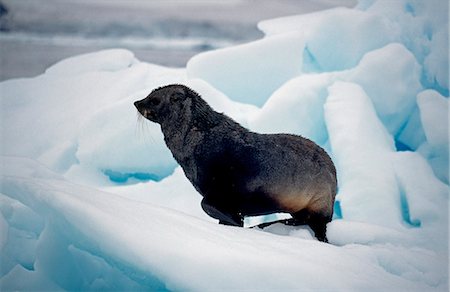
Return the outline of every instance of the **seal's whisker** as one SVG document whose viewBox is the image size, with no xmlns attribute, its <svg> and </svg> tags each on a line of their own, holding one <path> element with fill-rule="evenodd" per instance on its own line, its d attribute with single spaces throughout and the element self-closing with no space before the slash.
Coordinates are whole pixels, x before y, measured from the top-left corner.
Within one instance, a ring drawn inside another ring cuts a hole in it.
<svg viewBox="0 0 450 292">
<path fill-rule="evenodd" d="M 136 112 L 136 120 L 135 133 L 135 137 L 138 137 L 140 134 L 140 129 L 142 121 L 142 116 L 137 110 Z"/>
<path fill-rule="evenodd" d="M 151 144 L 156 144 L 156 140 L 154 138 L 152 134 L 152 132 L 150 128 L 150 123 L 145 119 L 143 119 L 143 123 L 142 124 L 144 128 L 144 130 L 148 135 L 145 136 Z"/>
<path fill-rule="evenodd" d="M 138 112 L 137 113 L 137 117 L 136 130 L 135 132 L 137 137 L 140 138 L 144 137 L 144 122 L 145 122 L 142 115 Z"/>
<path fill-rule="evenodd" d="M 155 144 L 155 140 L 151 134 L 150 127 L 149 129 L 149 124 L 143 115 L 138 112 L 137 113 L 137 121 L 135 131 L 135 136 L 140 139 L 141 139 L 145 142 L 151 144 Z"/>
</svg>

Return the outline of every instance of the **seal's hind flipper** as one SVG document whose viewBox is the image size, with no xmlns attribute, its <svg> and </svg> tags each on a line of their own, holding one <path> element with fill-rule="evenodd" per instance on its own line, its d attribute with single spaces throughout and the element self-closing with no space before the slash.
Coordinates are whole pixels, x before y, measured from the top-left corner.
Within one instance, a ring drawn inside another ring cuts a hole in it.
<svg viewBox="0 0 450 292">
<path fill-rule="evenodd" d="M 277 223 L 281 223 L 285 225 L 292 226 L 293 226 L 297 225 L 294 218 L 289 218 L 291 219 L 285 219 L 268 222 L 262 223 L 258 225 L 257 225 L 253 227 L 258 227 L 262 229 L 263 229 L 269 226 Z"/>
<path fill-rule="evenodd" d="M 244 225 L 243 219 L 241 215 L 237 214 L 233 214 L 222 211 L 208 203 L 204 198 L 201 203 L 202 209 L 210 216 L 214 218 L 219 220 L 219 224 L 235 226 L 243 227 Z"/>
</svg>

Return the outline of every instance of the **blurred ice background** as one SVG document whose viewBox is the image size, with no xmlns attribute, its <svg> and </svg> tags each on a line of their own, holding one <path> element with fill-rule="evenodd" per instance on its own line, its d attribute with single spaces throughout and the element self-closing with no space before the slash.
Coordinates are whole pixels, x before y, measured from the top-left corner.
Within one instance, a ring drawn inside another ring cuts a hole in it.
<svg viewBox="0 0 450 292">
<path fill-rule="evenodd" d="M 307 13 L 339 6 L 353 7 L 357 0 L 283 0 L 279 1 L 265 0 L 229 0 L 225 1 L 215 0 L 97 0 L 0 0 L 0 80 L 21 77 L 32 77 L 42 73 L 51 65 L 62 59 L 75 55 L 104 49 L 120 47 L 131 50 L 139 60 L 171 67 L 185 67 L 187 61 L 195 54 L 204 51 L 243 43 L 261 38 L 264 34 L 255 26 L 261 20 L 290 15 Z"/>
</svg>

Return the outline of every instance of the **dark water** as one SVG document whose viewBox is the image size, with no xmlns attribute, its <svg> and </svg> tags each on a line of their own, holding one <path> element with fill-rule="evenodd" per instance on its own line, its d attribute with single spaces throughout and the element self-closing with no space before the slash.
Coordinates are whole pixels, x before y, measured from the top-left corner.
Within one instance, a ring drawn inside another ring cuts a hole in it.
<svg viewBox="0 0 450 292">
<path fill-rule="evenodd" d="M 260 20 L 321 10 L 338 6 L 355 6 L 355 0 L 257 0 L 229 0 L 225 1 L 213 0 L 148 0 L 0 0 L 0 81 L 11 78 L 35 76 L 44 72 L 46 68 L 60 60 L 74 55 L 111 48 L 125 48 L 133 51 L 139 60 L 172 67 L 184 67 L 191 57 L 200 52 L 242 43 L 261 38 L 263 34 L 255 27 Z"/>
</svg>

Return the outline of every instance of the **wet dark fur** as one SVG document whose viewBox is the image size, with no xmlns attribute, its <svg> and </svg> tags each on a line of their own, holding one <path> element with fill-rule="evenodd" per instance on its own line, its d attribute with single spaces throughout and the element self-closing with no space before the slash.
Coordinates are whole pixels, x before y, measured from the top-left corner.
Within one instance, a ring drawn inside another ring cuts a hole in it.
<svg viewBox="0 0 450 292">
<path fill-rule="evenodd" d="M 243 216 L 260 215 L 287 211 L 293 218 L 282 222 L 290 225 L 308 224 L 312 229 L 319 240 L 326 241 L 326 224 L 331 221 L 336 190 L 336 171 L 331 159 L 323 149 L 311 141 L 300 136 L 285 134 L 260 134 L 249 131 L 225 115 L 214 111 L 197 93 L 183 85 L 170 85 L 153 90 L 145 99 L 135 102 L 138 111 L 149 120 L 160 124 L 166 144 L 177 161 L 182 167 L 187 177 L 203 197 L 202 206 L 207 214 L 217 219 L 223 224 L 243 226 Z"/>
</svg>

